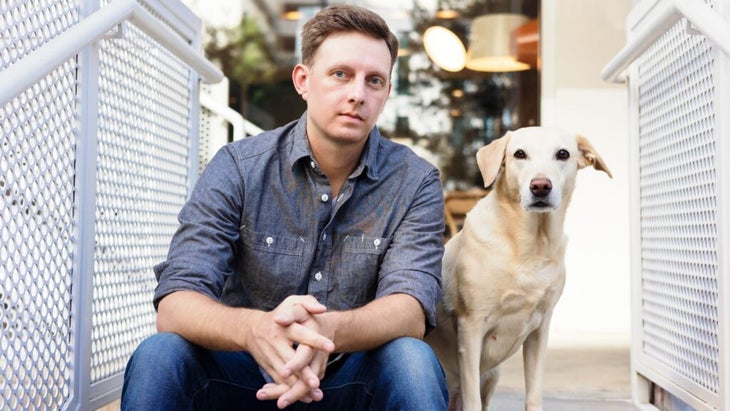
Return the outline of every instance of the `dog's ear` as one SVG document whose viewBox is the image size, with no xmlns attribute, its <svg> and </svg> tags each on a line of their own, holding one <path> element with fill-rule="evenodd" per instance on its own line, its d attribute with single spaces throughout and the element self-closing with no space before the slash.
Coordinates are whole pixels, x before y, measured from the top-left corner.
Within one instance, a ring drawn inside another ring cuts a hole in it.
<svg viewBox="0 0 730 411">
<path fill-rule="evenodd" d="M 578 168 L 580 169 L 589 166 L 593 166 L 596 170 L 603 171 L 610 177 L 612 178 L 612 174 L 603 160 L 593 147 L 587 138 L 582 136 L 578 135 L 576 139 L 579 151 L 581 155 L 578 161 Z"/>
<path fill-rule="evenodd" d="M 476 155 L 477 164 L 483 178 L 485 187 L 487 188 L 493 185 L 502 166 L 505 155 L 505 150 L 510 134 L 508 131 L 504 136 L 493 141 L 486 146 L 479 149 Z"/>
</svg>

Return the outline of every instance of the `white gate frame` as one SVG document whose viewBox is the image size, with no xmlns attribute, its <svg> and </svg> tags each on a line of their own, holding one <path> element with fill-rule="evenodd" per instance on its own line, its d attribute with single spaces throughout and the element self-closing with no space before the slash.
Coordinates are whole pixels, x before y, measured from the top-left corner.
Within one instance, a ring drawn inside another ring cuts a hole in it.
<svg viewBox="0 0 730 411">
<path fill-rule="evenodd" d="M 635 404 L 642 410 L 657 410 L 651 398 L 657 385 L 696 410 L 730 410 L 730 23 L 730 0 L 718 0 L 714 9 L 701 0 L 642 0 L 636 2 L 627 20 L 628 44 L 603 68 L 602 79 L 611 82 L 629 81 L 630 192 L 632 299 L 632 390 Z M 642 320 L 642 264 L 640 184 L 639 155 L 639 84 L 632 83 L 632 79 L 638 78 L 638 67 L 631 64 L 671 27 L 680 22 L 684 23 L 688 34 L 705 35 L 717 50 L 714 79 L 715 93 L 714 97 L 716 128 L 717 222 L 717 234 L 718 334 L 719 362 L 717 368 L 719 383 L 718 393 L 710 392 L 667 366 L 644 354 Z"/>
<path fill-rule="evenodd" d="M 70 378 L 70 391 L 66 404 L 54 404 L 55 408 L 81 410 L 96 409 L 117 398 L 121 390 L 122 372 L 110 378 L 91 383 L 92 331 L 95 226 L 97 139 L 99 129 L 98 92 L 100 40 L 116 36 L 124 36 L 125 24 L 131 23 L 191 68 L 189 90 L 192 97 L 190 102 L 192 117 L 189 138 L 193 145 L 188 162 L 189 180 L 188 194 L 197 175 L 197 143 L 199 102 L 198 83 L 200 78 L 209 83 L 218 83 L 223 77 L 222 72 L 201 55 L 200 46 L 201 21 L 177 0 L 142 0 L 145 6 L 132 0 L 113 0 L 100 8 L 98 0 L 79 0 L 81 21 L 0 72 L 0 109 L 21 93 L 32 87 L 59 66 L 71 59 L 78 58 L 78 89 L 76 97 L 79 102 L 80 125 L 76 147 L 75 217 L 76 237 L 74 241 L 74 252 L 72 282 L 71 332 L 69 336 L 73 362 Z M 165 22 L 160 21 L 152 12 L 164 18 Z"/>
</svg>

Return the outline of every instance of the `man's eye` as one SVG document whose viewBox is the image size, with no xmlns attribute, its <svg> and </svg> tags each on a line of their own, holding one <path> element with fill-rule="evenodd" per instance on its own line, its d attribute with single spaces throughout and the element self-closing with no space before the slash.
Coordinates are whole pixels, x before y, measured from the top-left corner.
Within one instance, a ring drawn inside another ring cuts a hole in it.
<svg viewBox="0 0 730 411">
<path fill-rule="evenodd" d="M 344 78 L 346 75 L 344 71 L 338 70 L 333 73 L 335 77 L 342 78 Z"/>
<path fill-rule="evenodd" d="M 381 78 L 375 77 L 374 77 L 370 79 L 370 83 L 377 86 L 380 86 L 384 84 L 384 82 Z"/>
<path fill-rule="evenodd" d="M 527 154 L 521 149 L 518 149 L 518 150 L 514 152 L 514 157 L 518 159 L 525 159 L 527 158 Z"/>
<path fill-rule="evenodd" d="M 567 150 L 563 149 L 560 149 L 556 154 L 556 159 L 561 160 L 566 160 L 570 158 L 570 154 Z"/>
</svg>

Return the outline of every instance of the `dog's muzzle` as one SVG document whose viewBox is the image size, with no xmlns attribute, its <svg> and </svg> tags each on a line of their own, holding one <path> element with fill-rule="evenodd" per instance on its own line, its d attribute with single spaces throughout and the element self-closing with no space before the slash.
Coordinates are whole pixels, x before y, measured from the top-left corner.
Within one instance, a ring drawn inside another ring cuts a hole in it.
<svg viewBox="0 0 730 411">
<path fill-rule="evenodd" d="M 552 183 L 549 178 L 535 178 L 531 180 L 529 188 L 532 195 L 532 200 L 528 207 L 528 210 L 535 211 L 546 211 L 555 207 L 550 198 L 550 194 L 553 188 Z"/>
</svg>

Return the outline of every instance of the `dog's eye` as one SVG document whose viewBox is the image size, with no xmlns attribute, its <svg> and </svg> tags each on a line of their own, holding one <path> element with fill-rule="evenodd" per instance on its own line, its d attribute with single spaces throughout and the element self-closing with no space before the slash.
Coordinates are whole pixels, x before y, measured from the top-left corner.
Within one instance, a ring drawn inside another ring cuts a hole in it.
<svg viewBox="0 0 730 411">
<path fill-rule="evenodd" d="M 518 159 L 525 159 L 527 158 L 527 154 L 521 149 L 519 149 L 514 153 L 514 157 Z"/>
<path fill-rule="evenodd" d="M 570 154 L 567 150 L 563 149 L 560 149 L 556 154 L 556 159 L 561 160 L 566 160 L 570 158 Z"/>
</svg>

